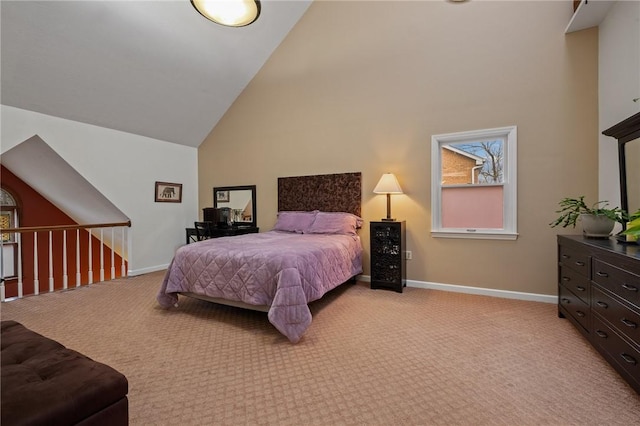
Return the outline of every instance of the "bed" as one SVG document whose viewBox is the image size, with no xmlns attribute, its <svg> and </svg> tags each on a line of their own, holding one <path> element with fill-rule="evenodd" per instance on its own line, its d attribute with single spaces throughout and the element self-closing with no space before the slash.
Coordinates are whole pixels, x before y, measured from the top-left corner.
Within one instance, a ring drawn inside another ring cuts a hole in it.
<svg viewBox="0 0 640 426">
<path fill-rule="evenodd" d="M 311 324 L 312 318 L 308 305 L 336 287 L 362 273 L 362 245 L 356 229 L 361 226 L 361 173 L 342 173 L 336 174 L 278 178 L 278 217 L 273 230 L 261 233 L 211 239 L 187 245 L 178 249 L 168 269 L 157 297 L 159 304 L 166 308 L 178 307 L 178 295 L 194 297 L 214 302 L 267 312 L 269 321 L 293 343 L 298 342 Z"/>
</svg>

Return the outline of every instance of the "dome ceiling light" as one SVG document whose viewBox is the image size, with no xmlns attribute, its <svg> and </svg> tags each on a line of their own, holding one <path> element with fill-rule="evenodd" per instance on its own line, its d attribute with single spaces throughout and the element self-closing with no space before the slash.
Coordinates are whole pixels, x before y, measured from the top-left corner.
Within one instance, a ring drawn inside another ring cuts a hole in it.
<svg viewBox="0 0 640 426">
<path fill-rule="evenodd" d="M 248 25 L 254 22 L 259 17 L 261 8 L 260 1 L 256 0 L 191 0 L 191 3 L 198 12 L 206 18 L 220 25 L 235 27 L 240 27 Z"/>
</svg>

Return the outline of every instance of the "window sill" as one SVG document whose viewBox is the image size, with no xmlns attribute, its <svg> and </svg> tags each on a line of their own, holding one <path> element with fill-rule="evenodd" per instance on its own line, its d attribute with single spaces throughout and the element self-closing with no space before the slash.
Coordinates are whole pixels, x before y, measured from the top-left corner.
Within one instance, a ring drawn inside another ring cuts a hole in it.
<svg viewBox="0 0 640 426">
<path fill-rule="evenodd" d="M 454 231 L 431 231 L 432 237 L 437 238 L 473 239 L 501 240 L 516 240 L 519 235 L 516 233 L 494 233 L 483 231 L 478 232 Z"/>
</svg>

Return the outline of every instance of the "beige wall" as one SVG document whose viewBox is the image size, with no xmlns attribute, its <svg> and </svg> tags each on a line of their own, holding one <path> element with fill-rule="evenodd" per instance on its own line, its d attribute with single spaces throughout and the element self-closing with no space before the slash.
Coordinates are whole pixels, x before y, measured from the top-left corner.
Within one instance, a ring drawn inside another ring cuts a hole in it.
<svg viewBox="0 0 640 426">
<path fill-rule="evenodd" d="M 408 261 L 408 279 L 543 294 L 556 294 L 555 229 L 548 228 L 561 197 L 583 195 L 595 200 L 597 192 L 597 29 L 563 34 L 572 12 L 571 2 L 494 2 L 478 0 L 459 4 L 444 1 L 404 2 L 315 2 L 199 148 L 199 207 L 212 205 L 212 186 L 257 184 L 258 224 L 264 232 L 275 224 L 277 177 L 336 172 L 361 171 L 363 175 L 363 217 L 367 222 L 385 216 L 385 197 L 371 193 L 383 172 L 395 172 L 406 194 L 392 197 L 392 216 L 407 220 L 408 236 L 407 250 L 413 250 L 413 260 Z M 514 241 L 438 239 L 430 237 L 430 137 L 435 134 L 508 126 L 518 125 L 518 239 Z M 365 274 L 369 273 L 367 224 L 360 233 L 366 251 Z"/>
</svg>

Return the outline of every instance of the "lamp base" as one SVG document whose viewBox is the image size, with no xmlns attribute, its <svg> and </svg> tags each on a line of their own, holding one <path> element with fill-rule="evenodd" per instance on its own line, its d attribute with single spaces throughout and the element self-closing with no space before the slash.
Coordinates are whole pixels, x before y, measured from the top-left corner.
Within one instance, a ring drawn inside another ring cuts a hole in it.
<svg viewBox="0 0 640 426">
<path fill-rule="evenodd" d="M 384 218 L 380 220 L 384 221 L 396 221 L 396 219 L 394 218 Z"/>
</svg>

